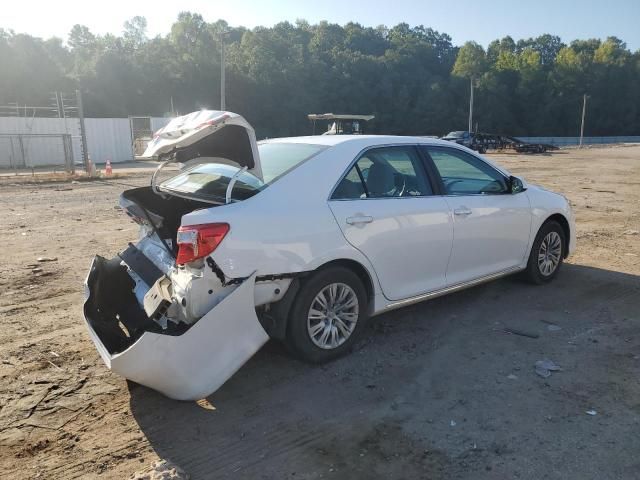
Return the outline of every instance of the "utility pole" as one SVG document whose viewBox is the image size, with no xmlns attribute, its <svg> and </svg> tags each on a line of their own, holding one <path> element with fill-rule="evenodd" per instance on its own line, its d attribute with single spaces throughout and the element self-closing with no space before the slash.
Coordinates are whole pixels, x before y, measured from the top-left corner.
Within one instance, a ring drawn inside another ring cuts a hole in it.
<svg viewBox="0 0 640 480">
<path fill-rule="evenodd" d="M 473 119 L 473 113 L 474 91 L 474 80 L 472 76 L 470 79 L 470 99 L 469 114 L 468 131 L 472 133 Z"/>
<path fill-rule="evenodd" d="M 220 79 L 221 90 L 220 94 L 221 96 L 220 105 L 221 105 L 220 109 L 224 112 L 226 108 L 225 101 L 225 42 L 224 37 L 225 36 L 221 35 L 221 81 Z"/>
<path fill-rule="evenodd" d="M 80 124 L 81 141 L 82 147 L 83 160 L 85 167 L 86 172 L 91 175 L 91 173 L 88 161 L 89 157 L 87 146 L 86 136 L 86 132 L 84 118 L 84 114 L 82 100 L 82 96 L 80 90 L 76 90 L 77 107 Z"/>
<path fill-rule="evenodd" d="M 62 118 L 63 118 L 66 120 L 66 114 L 65 110 L 64 97 L 62 92 L 59 93 L 59 94 Z M 66 121 L 65 122 L 65 132 L 66 130 Z"/>
<path fill-rule="evenodd" d="M 581 121 L 580 136 L 579 147 L 582 148 L 583 144 L 584 129 L 585 119 L 586 107 L 587 95 L 583 93 L 583 104 Z"/>
<path fill-rule="evenodd" d="M 220 95 L 221 96 L 220 103 L 220 110 L 225 112 L 226 108 L 226 104 L 225 79 L 225 40 L 226 36 L 231 32 L 227 31 L 224 31 L 220 33 L 221 53 L 221 64 Z"/>
</svg>

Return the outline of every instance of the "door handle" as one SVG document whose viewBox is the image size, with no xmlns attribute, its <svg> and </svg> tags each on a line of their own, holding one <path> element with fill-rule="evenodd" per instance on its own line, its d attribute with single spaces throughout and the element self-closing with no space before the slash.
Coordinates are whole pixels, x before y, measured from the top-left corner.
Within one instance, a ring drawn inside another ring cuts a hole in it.
<svg viewBox="0 0 640 480">
<path fill-rule="evenodd" d="M 472 211 L 466 207 L 462 207 L 454 209 L 454 214 L 457 216 L 461 216 L 465 217 L 472 214 Z"/>
<path fill-rule="evenodd" d="M 353 216 L 351 217 L 347 217 L 346 219 L 346 223 L 352 225 L 371 223 L 373 221 L 373 217 L 371 216 Z"/>
</svg>

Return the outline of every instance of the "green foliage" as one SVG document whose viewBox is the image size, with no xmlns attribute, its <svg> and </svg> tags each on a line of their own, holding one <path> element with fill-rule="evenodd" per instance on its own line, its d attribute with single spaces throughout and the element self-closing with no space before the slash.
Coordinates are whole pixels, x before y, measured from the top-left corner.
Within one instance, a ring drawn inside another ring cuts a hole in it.
<svg viewBox="0 0 640 480">
<path fill-rule="evenodd" d="M 487 65 L 487 60 L 484 48 L 475 42 L 467 42 L 460 48 L 453 69 L 453 74 L 459 76 L 470 78 L 477 78 L 485 72 Z M 507 49 L 503 53 L 510 53 Z"/>
<path fill-rule="evenodd" d="M 162 115 L 170 111 L 171 101 L 180 114 L 200 108 L 219 108 L 221 37 L 225 37 L 227 76 L 227 109 L 243 114 L 255 126 L 259 137 L 307 134 L 312 130 L 305 114 L 322 112 L 376 114 L 376 119 L 368 125 L 369 131 L 380 133 L 430 135 L 466 128 L 469 78 L 476 84 L 474 118 L 481 130 L 519 135 L 577 135 L 583 93 L 590 95 L 586 131 L 590 135 L 633 134 L 640 132 L 640 52 L 631 53 L 619 38 L 576 40 L 566 45 L 556 36 L 547 34 L 517 41 L 508 36 L 491 42 L 486 51 L 473 41 L 456 48 L 448 35 L 426 27 L 403 23 L 393 26 L 365 27 L 357 23 L 340 25 L 323 22 L 314 25 L 302 20 L 280 23 L 272 27 L 232 28 L 223 19 L 209 24 L 196 12 L 181 12 L 168 34 L 148 38 L 146 18 L 136 16 L 124 24 L 122 35 L 95 35 L 86 26 L 74 25 L 65 44 L 57 37 L 45 40 L 0 29 L 0 103 L 48 104 L 52 91 L 84 91 L 86 116 Z"/>
</svg>

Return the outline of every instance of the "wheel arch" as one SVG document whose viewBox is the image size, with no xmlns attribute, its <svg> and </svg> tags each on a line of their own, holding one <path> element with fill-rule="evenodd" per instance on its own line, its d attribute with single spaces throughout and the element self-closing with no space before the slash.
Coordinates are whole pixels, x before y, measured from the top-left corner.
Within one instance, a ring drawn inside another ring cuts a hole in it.
<svg viewBox="0 0 640 480">
<path fill-rule="evenodd" d="M 272 304 L 268 313 L 264 313 L 260 316 L 263 327 L 271 337 L 280 340 L 285 339 L 291 309 L 301 286 L 305 279 L 322 270 L 335 266 L 339 266 L 347 269 L 355 273 L 362 282 L 367 295 L 368 305 L 368 313 L 371 315 L 374 309 L 375 288 L 371 274 L 364 265 L 355 260 L 347 258 L 337 258 L 326 262 L 318 266 L 314 269 L 303 272 L 295 276 L 283 298 L 279 301 Z"/>
<path fill-rule="evenodd" d="M 555 221 L 562 227 L 564 235 L 564 243 L 563 247 L 564 253 L 563 257 L 567 258 L 569 254 L 569 245 L 571 233 L 570 225 L 568 220 L 563 214 L 559 213 L 554 213 L 547 218 L 540 226 L 539 230 L 545 225 L 551 221 Z"/>
<path fill-rule="evenodd" d="M 316 268 L 313 272 L 328 268 L 334 266 L 341 266 L 354 272 L 362 282 L 367 294 L 369 314 L 371 314 L 373 307 L 375 292 L 374 284 L 371 275 L 365 266 L 353 259 L 342 258 L 329 261 Z"/>
</svg>

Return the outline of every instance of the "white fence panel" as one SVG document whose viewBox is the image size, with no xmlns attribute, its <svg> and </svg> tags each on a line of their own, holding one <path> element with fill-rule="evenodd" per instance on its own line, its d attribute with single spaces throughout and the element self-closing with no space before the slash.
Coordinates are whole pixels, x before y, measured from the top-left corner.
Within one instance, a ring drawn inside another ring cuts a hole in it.
<svg viewBox="0 0 640 480">
<path fill-rule="evenodd" d="M 79 135 L 80 131 L 79 120 L 74 118 L 37 118 L 15 117 L 0 117 L 0 133 L 5 134 L 64 134 Z"/>
<path fill-rule="evenodd" d="M 80 136 L 80 124 L 78 119 L 7 117 L 0 117 L 0 168 L 7 168 L 19 166 L 28 167 L 55 165 L 61 165 L 63 144 L 62 137 L 32 136 L 23 137 L 23 145 L 20 146 L 16 137 L 7 138 L 7 135 L 51 135 L 70 134 L 72 139 L 73 159 L 77 164 L 82 162 L 82 152 Z M 103 164 L 108 159 L 115 163 L 134 160 L 131 127 L 129 118 L 86 118 L 85 123 L 87 138 L 87 148 L 93 162 Z M 523 140 L 538 143 L 548 143 L 560 146 L 579 144 L 579 137 L 518 137 Z M 617 137 L 584 137 L 584 145 L 596 144 L 640 142 L 640 136 Z M 166 117 L 151 117 L 151 128 L 153 132 L 165 126 L 171 119 Z"/>
<path fill-rule="evenodd" d="M 608 136 L 603 137 L 583 137 L 583 145 L 609 144 L 626 143 L 640 143 L 640 136 Z M 579 145 L 580 137 L 516 137 L 524 141 L 532 143 L 545 143 L 558 146 L 562 146 Z"/>
<path fill-rule="evenodd" d="M 23 145 L 24 155 L 24 160 L 15 139 L 12 146 L 10 141 L 4 141 L 0 143 L 0 168 L 4 168 L 18 164 L 27 167 L 54 165 L 59 165 L 64 157 L 61 137 L 25 137 Z M 76 162 L 81 160 L 81 148 L 79 120 L 72 118 L 38 118 L 16 117 L 0 117 L 0 134 L 72 134 L 73 156 Z"/>
<path fill-rule="evenodd" d="M 12 143 L 13 139 L 12 137 L 0 137 L 0 168 L 11 168 L 15 167 L 19 164 L 19 160 L 16 156 Z"/>
<path fill-rule="evenodd" d="M 24 151 L 25 167 L 35 167 L 51 165 L 57 165 L 64 164 L 65 153 L 63 137 L 31 137 L 27 136 L 22 139 Z"/>
<path fill-rule="evenodd" d="M 133 160 L 132 139 L 129 118 L 85 118 L 85 126 L 87 141 L 87 148 L 93 163 L 106 163 L 108 158 L 111 162 L 125 162 Z"/>
</svg>

